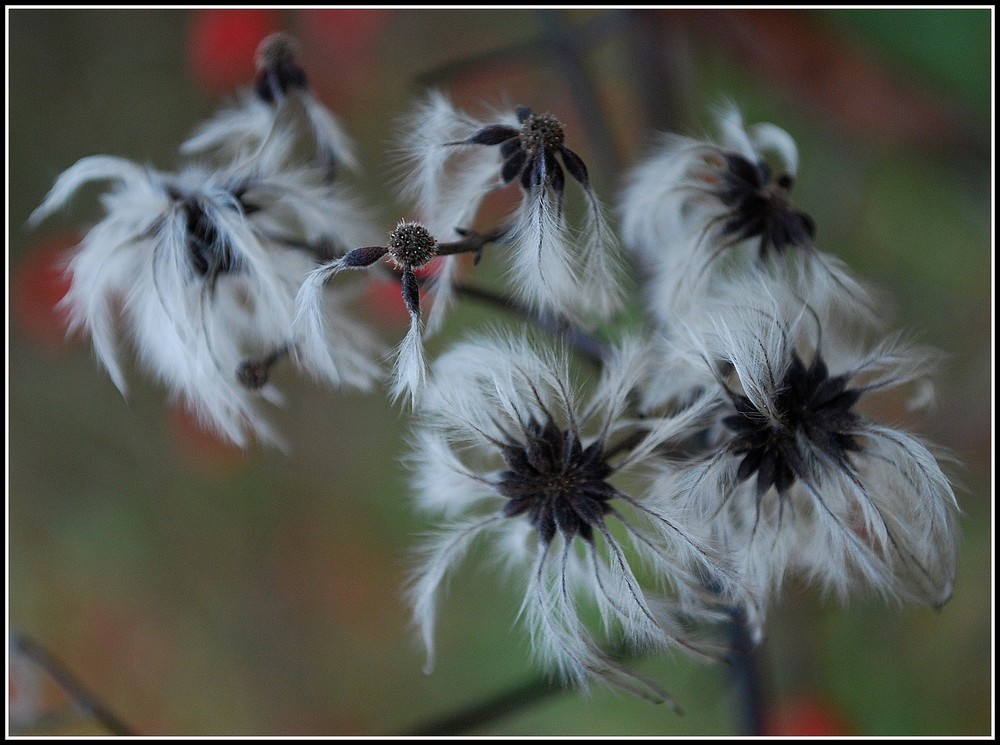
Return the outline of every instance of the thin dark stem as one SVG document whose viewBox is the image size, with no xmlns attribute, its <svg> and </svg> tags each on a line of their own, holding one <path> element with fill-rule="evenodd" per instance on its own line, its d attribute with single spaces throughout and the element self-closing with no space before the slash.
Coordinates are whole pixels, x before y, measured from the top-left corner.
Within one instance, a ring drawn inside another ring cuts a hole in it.
<svg viewBox="0 0 1000 745">
<path fill-rule="evenodd" d="M 444 736 L 470 733 L 504 717 L 524 711 L 565 690 L 544 678 L 538 678 L 520 684 L 508 690 L 449 714 L 417 726 L 408 733 L 412 736 Z M 762 735 L 764 731 L 763 717 L 765 694 L 759 658 L 748 633 L 745 616 L 741 609 L 731 610 L 731 619 L 727 625 L 730 637 L 731 651 L 728 660 L 733 678 L 736 682 L 740 698 L 741 734 L 756 736 Z M 635 653 L 620 646 L 609 653 L 610 658 L 623 662 L 636 657 Z"/>
<path fill-rule="evenodd" d="M 507 297 L 473 285 L 455 284 L 454 291 L 459 295 L 485 303 L 530 320 L 543 329 L 564 339 L 580 354 L 600 367 L 609 354 L 607 347 L 604 343 L 580 329 L 573 327 L 568 321 L 548 315 L 541 315 L 534 313 Z"/>
<path fill-rule="evenodd" d="M 45 670 L 67 694 L 73 702 L 84 714 L 92 717 L 112 734 L 123 736 L 136 736 L 136 732 L 124 723 L 103 704 L 99 702 L 63 664 L 28 636 L 11 632 L 10 638 L 14 646 L 22 653 Z"/>
<path fill-rule="evenodd" d="M 524 711 L 556 695 L 574 690 L 552 682 L 546 677 L 538 677 L 459 710 L 418 726 L 409 732 L 413 736 L 454 735 L 469 733 L 504 717 Z M 627 662 L 637 657 L 635 651 L 623 645 L 614 645 L 607 653 L 609 658 L 617 662 Z"/>
<path fill-rule="evenodd" d="M 483 233 L 462 229 L 455 229 L 462 236 L 461 240 L 436 244 L 435 256 L 446 256 L 473 252 L 478 253 L 482 251 L 487 244 L 498 241 L 504 238 L 510 230 L 510 225 L 501 225 Z"/>
<path fill-rule="evenodd" d="M 561 687 L 543 678 L 539 678 L 524 683 L 460 710 L 423 724 L 411 731 L 408 735 L 417 736 L 438 736 L 457 735 L 480 729 L 492 722 L 502 719 L 511 714 L 521 712 L 563 691 Z"/>
<path fill-rule="evenodd" d="M 764 723 L 763 719 L 766 694 L 758 650 L 754 645 L 748 632 L 745 613 L 740 609 L 736 609 L 731 612 L 731 619 L 728 624 L 731 648 L 729 659 L 731 667 L 731 674 L 737 688 L 741 734 L 752 736 L 764 735 Z"/>
</svg>

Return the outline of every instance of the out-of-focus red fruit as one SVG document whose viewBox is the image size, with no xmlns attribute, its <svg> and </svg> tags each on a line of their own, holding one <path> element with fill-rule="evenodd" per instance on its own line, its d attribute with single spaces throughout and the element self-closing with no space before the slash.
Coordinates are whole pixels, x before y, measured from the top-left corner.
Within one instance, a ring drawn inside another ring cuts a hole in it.
<svg viewBox="0 0 1000 745">
<path fill-rule="evenodd" d="M 225 93 L 251 83 L 255 72 L 255 56 L 260 40 L 280 29 L 280 11 L 265 9 L 208 9 L 195 11 L 192 17 L 188 40 L 188 62 L 191 75 L 206 93 L 215 94 Z"/>
<path fill-rule="evenodd" d="M 56 306 L 69 290 L 70 282 L 64 268 L 69 257 L 68 251 L 78 240 L 77 236 L 66 236 L 52 238 L 30 250 L 13 269 L 11 284 L 11 311 L 15 323 L 25 335 L 40 346 L 53 350 L 63 347 L 67 341 L 68 315 L 65 310 Z"/>
<path fill-rule="evenodd" d="M 830 702 L 820 697 L 809 695 L 801 695 L 778 704 L 765 720 L 763 734 L 773 736 L 842 736 L 854 734 L 853 729 L 848 723 L 842 713 Z"/>
<path fill-rule="evenodd" d="M 246 461 L 244 454 L 239 447 L 224 440 L 200 424 L 194 415 L 183 405 L 172 408 L 168 423 L 170 439 L 174 449 L 181 459 L 198 470 L 210 474 L 224 475 L 230 473 Z"/>
</svg>

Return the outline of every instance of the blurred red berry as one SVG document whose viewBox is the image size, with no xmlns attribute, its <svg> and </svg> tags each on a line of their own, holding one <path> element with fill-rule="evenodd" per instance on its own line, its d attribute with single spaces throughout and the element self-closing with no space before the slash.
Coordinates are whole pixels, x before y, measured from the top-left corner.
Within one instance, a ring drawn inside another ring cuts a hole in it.
<svg viewBox="0 0 1000 745">
<path fill-rule="evenodd" d="M 204 91 L 212 94 L 225 93 L 252 82 L 255 71 L 255 54 L 261 40 L 280 28 L 280 12 L 272 9 L 207 9 L 195 11 L 193 15 L 188 38 L 188 61 L 191 74 Z"/>
<path fill-rule="evenodd" d="M 799 695 L 777 705 L 764 722 L 764 735 L 777 736 L 840 736 L 853 734 L 853 728 L 849 725 L 841 712 L 829 701 L 814 695 Z"/>
<path fill-rule="evenodd" d="M 67 252 L 79 239 L 75 236 L 61 236 L 50 239 L 28 251 L 14 268 L 11 286 L 11 312 L 16 325 L 33 341 L 46 348 L 55 349 L 63 347 L 67 340 L 68 316 L 64 310 L 57 307 L 59 302 L 67 293 L 70 283 L 64 267 L 69 257 Z"/>
</svg>

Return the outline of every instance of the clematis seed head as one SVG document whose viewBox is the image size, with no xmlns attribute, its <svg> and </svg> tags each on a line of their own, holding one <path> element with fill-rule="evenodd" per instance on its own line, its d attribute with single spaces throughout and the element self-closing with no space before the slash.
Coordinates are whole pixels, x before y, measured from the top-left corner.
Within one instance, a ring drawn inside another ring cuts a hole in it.
<svg viewBox="0 0 1000 745">
<path fill-rule="evenodd" d="M 390 235 L 387 246 L 390 256 L 396 264 L 402 267 L 419 268 L 427 264 L 437 254 L 437 242 L 427 229 L 421 223 L 401 221 Z"/>
</svg>

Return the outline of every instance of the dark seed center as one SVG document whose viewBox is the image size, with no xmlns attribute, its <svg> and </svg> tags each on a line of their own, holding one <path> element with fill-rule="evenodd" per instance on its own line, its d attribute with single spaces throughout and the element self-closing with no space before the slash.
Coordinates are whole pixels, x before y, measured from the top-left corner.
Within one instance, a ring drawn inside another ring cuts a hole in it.
<svg viewBox="0 0 1000 745">
<path fill-rule="evenodd" d="M 779 212 L 789 208 L 790 204 L 790 191 L 788 187 L 780 181 L 767 183 L 761 190 L 761 194 L 774 212 Z"/>
<path fill-rule="evenodd" d="M 734 400 L 738 413 L 725 419 L 724 424 L 736 435 L 731 445 L 732 452 L 743 456 L 737 475 L 743 481 L 756 473 L 758 478 L 758 493 L 762 494 L 774 485 L 782 492 L 809 471 L 811 459 L 807 450 L 813 448 L 822 452 L 834 462 L 844 463 L 848 452 L 859 448 L 853 433 L 860 418 L 851 410 L 861 394 L 860 390 L 847 388 L 848 376 L 831 377 L 823 360 L 818 354 L 808 368 L 796 353 L 782 383 L 782 388 L 774 397 L 773 419 L 762 412 L 747 396 L 736 396 Z M 807 438 L 810 444 L 805 450 L 799 440 L 800 436 Z"/>
<path fill-rule="evenodd" d="M 531 115 L 524 121 L 519 136 L 523 149 L 529 152 L 533 152 L 560 147 L 564 141 L 564 129 L 562 123 L 555 117 L 549 114 Z"/>
<path fill-rule="evenodd" d="M 437 242 L 423 225 L 413 222 L 403 222 L 390 235 L 387 247 L 389 254 L 397 265 L 418 268 L 426 264 L 436 255 L 437 247 Z"/>
<path fill-rule="evenodd" d="M 604 480 L 615 470 L 604 462 L 604 451 L 597 442 L 584 450 L 576 432 L 562 429 L 550 421 L 543 425 L 533 421 L 524 443 L 512 442 L 502 449 L 507 468 L 501 475 L 496 490 L 509 500 L 503 511 L 509 517 L 523 514 L 534 526 L 542 540 L 547 543 L 560 531 L 567 539 L 579 535 L 588 540 L 592 539 L 593 528 L 603 525 L 603 517 L 610 509 L 608 502 L 618 493 Z"/>
</svg>

